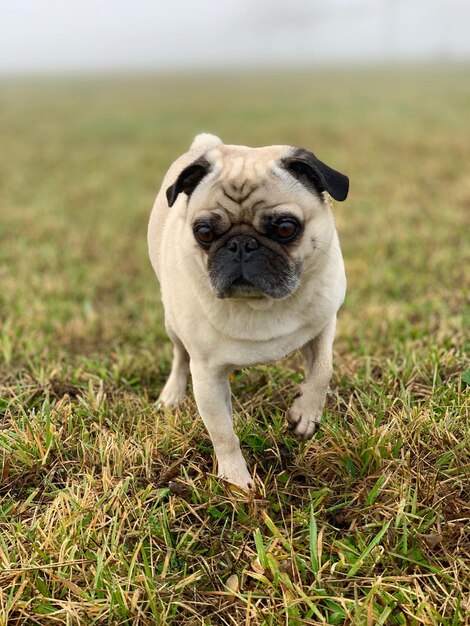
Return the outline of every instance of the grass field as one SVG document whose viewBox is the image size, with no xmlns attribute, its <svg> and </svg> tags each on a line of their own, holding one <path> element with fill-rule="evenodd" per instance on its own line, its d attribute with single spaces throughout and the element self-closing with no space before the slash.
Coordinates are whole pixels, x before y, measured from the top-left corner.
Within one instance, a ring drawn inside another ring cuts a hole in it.
<svg viewBox="0 0 470 626">
<path fill-rule="evenodd" d="M 4 81 L 0 85 L 0 624 L 208 624 L 460 625 L 470 623 L 470 458 L 469 399 L 470 175 L 470 68 L 402 71 L 323 72 L 289 75 Z M 227 142 L 260 145 L 286 143 L 306 147 L 351 178 L 350 200 L 334 207 L 348 274 L 348 296 L 339 316 L 332 387 L 322 428 L 307 445 L 291 439 L 283 417 L 302 375 L 298 354 L 282 362 L 233 373 L 233 389 L 237 428 L 246 457 L 257 478 L 259 496 L 249 501 L 217 481 L 211 444 L 191 398 L 178 411 L 159 411 L 154 404 L 169 370 L 171 351 L 163 326 L 157 284 L 146 255 L 146 224 L 164 170 L 200 130 L 220 134 Z"/>
</svg>

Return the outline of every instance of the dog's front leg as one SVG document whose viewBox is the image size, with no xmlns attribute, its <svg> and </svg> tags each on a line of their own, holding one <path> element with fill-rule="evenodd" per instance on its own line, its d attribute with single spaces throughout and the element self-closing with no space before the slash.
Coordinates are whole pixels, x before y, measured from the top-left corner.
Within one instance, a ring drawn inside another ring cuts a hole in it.
<svg viewBox="0 0 470 626">
<path fill-rule="evenodd" d="M 191 359 L 190 364 L 195 399 L 202 418 L 212 440 L 218 464 L 218 476 L 245 490 L 252 489 L 253 482 L 242 454 L 238 438 L 233 429 L 233 422 L 230 392 L 229 373 L 226 369 L 216 368 L 210 368 L 206 362 Z"/>
<path fill-rule="evenodd" d="M 168 331 L 173 343 L 173 359 L 170 374 L 159 397 L 159 402 L 164 406 L 170 408 L 176 407 L 184 398 L 186 393 L 187 382 L 189 371 L 189 356 L 181 341 L 172 331 Z"/>
<path fill-rule="evenodd" d="M 305 378 L 300 387 L 299 393 L 287 413 L 288 427 L 298 439 L 306 440 L 314 434 L 317 425 L 321 420 L 326 398 L 328 387 L 332 374 L 332 349 L 335 333 L 336 315 L 322 331 L 319 335 L 305 345 L 301 350 L 304 361 Z"/>
</svg>

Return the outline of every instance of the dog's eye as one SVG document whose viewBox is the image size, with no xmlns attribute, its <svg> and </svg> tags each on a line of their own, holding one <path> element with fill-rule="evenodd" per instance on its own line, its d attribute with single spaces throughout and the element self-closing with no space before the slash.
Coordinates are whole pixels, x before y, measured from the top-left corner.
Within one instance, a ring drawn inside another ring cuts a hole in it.
<svg viewBox="0 0 470 626">
<path fill-rule="evenodd" d="M 195 236 L 198 241 L 203 244 L 211 244 L 214 239 L 214 232 L 209 226 L 201 225 L 195 228 L 194 231 Z"/>
<path fill-rule="evenodd" d="M 282 220 L 273 225 L 272 234 L 278 239 L 283 241 L 287 241 L 293 239 L 297 233 L 299 228 L 298 223 L 292 220 L 286 220 Z"/>
</svg>

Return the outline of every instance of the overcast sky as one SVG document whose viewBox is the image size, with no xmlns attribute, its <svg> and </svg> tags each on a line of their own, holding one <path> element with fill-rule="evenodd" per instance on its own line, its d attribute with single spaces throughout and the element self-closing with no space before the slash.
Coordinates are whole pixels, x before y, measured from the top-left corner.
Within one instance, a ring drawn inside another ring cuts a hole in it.
<svg viewBox="0 0 470 626">
<path fill-rule="evenodd" d="M 301 65 L 388 60 L 453 60 L 470 59 L 470 0 L 0 0 L 0 73 L 72 72 L 147 70 L 257 65 Z"/>
</svg>

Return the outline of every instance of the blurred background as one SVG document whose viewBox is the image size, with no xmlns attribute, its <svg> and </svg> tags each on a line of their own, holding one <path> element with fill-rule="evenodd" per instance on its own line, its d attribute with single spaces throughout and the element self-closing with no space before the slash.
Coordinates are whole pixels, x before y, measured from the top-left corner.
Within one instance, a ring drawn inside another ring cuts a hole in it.
<svg viewBox="0 0 470 626">
<path fill-rule="evenodd" d="M 169 164 L 188 147 L 194 135 L 202 130 L 219 134 L 226 142 L 259 145 L 283 143 L 311 148 L 324 160 L 352 178 L 349 202 L 335 208 L 351 286 L 343 315 L 343 331 L 348 337 L 378 333 L 377 316 L 405 326 L 420 322 L 432 329 L 431 312 L 447 307 L 447 320 L 461 312 L 454 285 L 468 285 L 465 266 L 469 200 L 470 112 L 470 5 L 465 0 L 256 0 L 208 0 L 161 3 L 148 0 L 85 0 L 65 3 L 60 0 L 0 0 L 0 172 L 2 319 L 7 321 L 9 358 L 43 349 L 82 355 L 109 345 L 124 345 L 132 353 L 139 341 L 147 347 L 164 335 L 156 285 L 147 258 L 145 235 L 148 216 L 161 179 Z M 357 324 L 357 307 L 365 301 L 374 324 Z M 161 353 L 163 371 L 168 364 L 166 346 Z"/>
<path fill-rule="evenodd" d="M 121 0 L 85 0 L 65 3 L 60 0 L 2 0 L 0 30 L 0 72 L 6 73 L 142 71 L 247 67 L 287 67 L 393 61 L 456 61 L 469 59 L 470 53 L 468 29 L 470 22 L 470 4 L 465 0 L 298 0 L 291 2 L 284 0 L 228 0 L 221 2 L 214 0 L 180 0 L 170 3 L 141 0 L 131 3 Z"/>
</svg>

